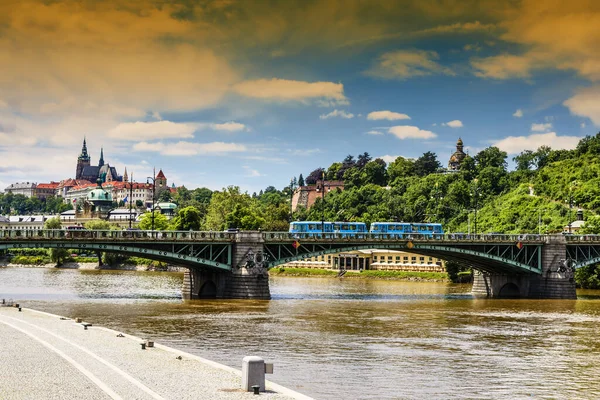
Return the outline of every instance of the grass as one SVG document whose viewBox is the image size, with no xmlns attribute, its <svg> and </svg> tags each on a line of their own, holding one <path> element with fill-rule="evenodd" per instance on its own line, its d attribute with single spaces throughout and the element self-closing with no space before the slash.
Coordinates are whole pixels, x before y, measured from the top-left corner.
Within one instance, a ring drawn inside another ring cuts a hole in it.
<svg viewBox="0 0 600 400">
<path fill-rule="evenodd" d="M 416 280 L 439 281 L 444 281 L 448 279 L 447 273 L 427 272 L 399 271 L 388 271 L 366 270 L 361 272 L 354 272 L 350 271 L 344 275 L 344 278 L 384 279 L 397 280 Z M 282 267 L 270 269 L 269 274 L 272 276 L 304 276 L 337 277 L 339 271 L 335 270 L 314 269 L 304 268 L 293 268 Z"/>
</svg>

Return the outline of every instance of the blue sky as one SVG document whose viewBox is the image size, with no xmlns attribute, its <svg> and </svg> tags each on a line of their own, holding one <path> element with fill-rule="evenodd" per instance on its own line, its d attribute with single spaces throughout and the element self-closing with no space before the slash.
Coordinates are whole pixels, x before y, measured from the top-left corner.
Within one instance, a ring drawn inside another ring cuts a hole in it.
<svg viewBox="0 0 600 400">
<path fill-rule="evenodd" d="M 433 150 L 445 165 L 460 136 L 471 155 L 493 144 L 508 152 L 510 159 L 521 151 L 547 145 L 553 148 L 573 148 L 582 136 L 596 134 L 600 120 L 600 4 L 588 1 L 422 1 L 183 1 L 166 5 L 155 1 L 122 2 L 24 1 L 0 4 L 0 188 L 18 181 L 46 182 L 74 177 L 76 161 L 84 135 L 94 164 L 103 146 L 106 160 L 122 174 L 125 166 L 136 181 L 145 181 L 154 168 L 162 168 L 169 181 L 192 188 L 205 186 L 215 190 L 234 184 L 251 193 L 271 185 L 282 189 L 293 177 L 364 152 L 391 162 L 396 156 L 415 157 Z"/>
</svg>

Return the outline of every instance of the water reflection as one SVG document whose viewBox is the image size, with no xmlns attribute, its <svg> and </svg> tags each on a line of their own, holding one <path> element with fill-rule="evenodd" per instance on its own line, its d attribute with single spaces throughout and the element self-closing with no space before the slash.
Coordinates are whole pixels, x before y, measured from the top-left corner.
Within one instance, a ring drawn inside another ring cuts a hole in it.
<svg viewBox="0 0 600 400">
<path fill-rule="evenodd" d="M 26 305 L 63 315 L 83 317 L 95 323 L 159 341 L 238 368 L 243 356 L 254 353 L 276 363 L 274 381 L 318 398 L 332 399 L 439 398 L 599 398 L 596 379 L 600 371 L 600 303 L 597 292 L 584 292 L 584 298 L 574 301 L 530 300 L 488 300 L 470 298 L 468 286 L 433 283 L 311 278 L 279 278 L 271 280 L 272 301 L 203 300 L 186 302 L 180 300 L 181 274 L 91 271 L 17 269 L 0 269 L 0 297 L 10 292 L 15 299 L 24 300 Z"/>
</svg>

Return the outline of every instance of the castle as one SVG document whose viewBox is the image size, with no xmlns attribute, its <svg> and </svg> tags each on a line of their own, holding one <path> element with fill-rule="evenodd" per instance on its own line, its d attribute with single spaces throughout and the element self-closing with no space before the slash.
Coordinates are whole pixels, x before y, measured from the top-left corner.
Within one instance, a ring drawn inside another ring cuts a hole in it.
<svg viewBox="0 0 600 400">
<path fill-rule="evenodd" d="M 85 137 L 84 139 L 81 154 L 78 156 L 75 179 L 78 180 L 85 180 L 91 182 L 96 182 L 99 178 L 102 183 L 116 181 L 123 181 L 123 177 L 117 174 L 115 167 L 111 167 L 109 164 L 104 162 L 103 149 L 101 149 L 100 157 L 98 165 L 96 166 L 91 165 L 90 161 L 91 159 L 88 153 Z"/>
</svg>

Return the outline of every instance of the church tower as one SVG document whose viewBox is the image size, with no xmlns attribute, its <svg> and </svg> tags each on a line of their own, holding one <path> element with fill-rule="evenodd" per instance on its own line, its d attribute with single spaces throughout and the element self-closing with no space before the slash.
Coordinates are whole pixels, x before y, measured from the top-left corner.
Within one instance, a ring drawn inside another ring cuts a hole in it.
<svg viewBox="0 0 600 400">
<path fill-rule="evenodd" d="M 452 155 L 449 160 L 448 166 L 448 170 L 453 171 L 458 171 L 460 168 L 460 164 L 462 161 L 466 156 L 466 155 L 463 150 L 463 142 L 460 136 L 456 144 L 456 150 Z"/>
<path fill-rule="evenodd" d="M 85 138 L 84 137 L 81 153 L 78 157 L 77 161 L 76 174 L 75 178 L 78 179 L 82 179 L 82 175 L 83 171 L 86 166 L 90 166 L 90 158 L 87 151 L 87 147 Z"/>
<path fill-rule="evenodd" d="M 103 148 L 101 148 L 101 152 L 98 166 L 101 167 L 104 165 L 103 150 Z"/>
<path fill-rule="evenodd" d="M 123 182 L 128 182 L 128 175 L 126 167 L 125 168 L 123 178 Z"/>
</svg>

